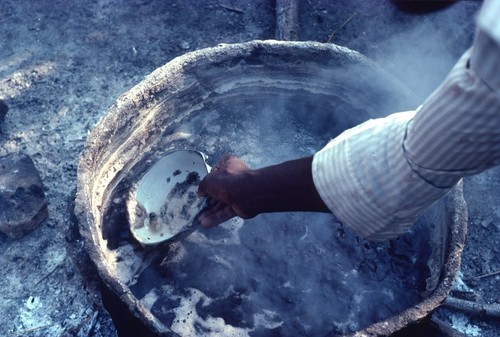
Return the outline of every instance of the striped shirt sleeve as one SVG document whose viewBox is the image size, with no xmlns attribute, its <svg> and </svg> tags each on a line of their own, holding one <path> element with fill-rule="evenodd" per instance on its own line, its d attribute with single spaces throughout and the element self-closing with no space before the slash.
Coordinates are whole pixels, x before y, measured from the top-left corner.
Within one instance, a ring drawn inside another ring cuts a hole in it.
<svg viewBox="0 0 500 337">
<path fill-rule="evenodd" d="M 467 51 L 457 63 L 441 86 L 428 98 L 416 112 L 397 113 L 381 119 L 370 120 L 341 134 L 315 155 L 312 168 L 314 183 L 321 197 L 338 219 L 368 239 L 380 240 L 396 237 L 405 231 L 420 217 L 422 213 L 443 196 L 464 176 L 475 174 L 500 164 L 500 40 L 500 26 L 497 21 L 500 16 L 500 1 L 486 1 L 479 15 L 478 28 L 472 49 Z"/>
</svg>

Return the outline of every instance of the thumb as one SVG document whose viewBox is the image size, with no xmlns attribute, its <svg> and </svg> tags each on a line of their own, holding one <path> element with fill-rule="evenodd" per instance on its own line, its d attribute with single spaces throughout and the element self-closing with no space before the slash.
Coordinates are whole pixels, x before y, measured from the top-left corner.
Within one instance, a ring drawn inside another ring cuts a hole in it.
<svg viewBox="0 0 500 337">
<path fill-rule="evenodd" d="M 231 205 L 225 204 L 218 202 L 217 204 L 211 207 L 204 211 L 198 216 L 198 220 L 204 228 L 208 228 L 213 227 L 230 219 L 237 216 Z"/>
<path fill-rule="evenodd" d="M 208 197 L 209 195 L 207 183 L 207 177 L 211 174 L 209 173 L 208 175 L 204 177 L 202 181 L 200 182 L 198 186 L 197 193 L 199 197 Z"/>
</svg>

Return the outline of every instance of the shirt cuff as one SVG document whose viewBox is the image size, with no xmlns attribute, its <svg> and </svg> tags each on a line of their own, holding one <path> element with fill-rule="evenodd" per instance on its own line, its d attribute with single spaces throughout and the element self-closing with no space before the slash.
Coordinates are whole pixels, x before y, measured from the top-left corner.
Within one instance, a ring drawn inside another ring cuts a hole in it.
<svg viewBox="0 0 500 337">
<path fill-rule="evenodd" d="M 411 111 L 393 114 L 385 118 L 370 120 L 352 129 L 346 131 L 333 140 L 324 148 L 314 155 L 312 167 L 313 179 L 317 190 L 325 203 L 340 221 L 357 232 L 360 236 L 374 240 L 383 240 L 396 237 L 405 232 L 421 215 L 428 207 L 447 193 L 449 189 L 438 188 L 427 182 L 414 172 L 405 159 L 402 145 L 406 127 L 415 114 Z"/>
<path fill-rule="evenodd" d="M 479 78 L 494 92 L 498 95 L 500 95 L 500 77 L 497 72 L 500 68 L 500 40 L 496 40 L 486 32 L 480 30 L 476 33 L 472 55 L 470 61 L 472 69 L 476 72 Z M 493 57 L 485 57 L 485 55 L 496 55 Z M 500 18 L 496 19 L 500 22 Z M 499 5 L 500 1 L 498 1 Z"/>
</svg>

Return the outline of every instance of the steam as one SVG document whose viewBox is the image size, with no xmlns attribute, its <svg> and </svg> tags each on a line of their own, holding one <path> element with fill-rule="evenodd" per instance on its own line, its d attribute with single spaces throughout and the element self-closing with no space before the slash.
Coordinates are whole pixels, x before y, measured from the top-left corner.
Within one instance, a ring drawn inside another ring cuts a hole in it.
<svg viewBox="0 0 500 337">
<path fill-rule="evenodd" d="M 437 88 L 460 57 L 472 44 L 475 27 L 475 15 L 482 2 L 472 1 L 457 1 L 455 4 L 444 10 L 425 15 L 415 16 L 397 12 L 399 19 L 392 22 L 384 22 L 372 28 L 384 30 L 383 34 L 387 38 L 378 42 L 377 48 L 364 50 L 365 54 L 375 61 L 409 87 L 416 95 L 420 103 Z"/>
<path fill-rule="evenodd" d="M 318 214 L 287 213 L 263 215 L 233 228 L 228 224 L 218 229 L 193 234 L 183 245 L 186 251 L 176 263 L 169 263 L 167 272 L 172 283 L 161 296 L 177 299 L 176 306 L 168 308 L 156 304 L 151 311 L 160 317 L 170 314 L 171 328 L 181 335 L 203 335 L 240 336 L 261 335 L 270 330 L 284 336 L 304 335 L 319 336 L 332 332 L 336 334 L 349 332 L 383 319 L 415 303 L 419 298 L 415 280 L 404 275 L 402 268 L 398 270 L 387 259 L 387 247 L 366 245 L 357 248 L 352 237 L 342 237 L 342 227 L 328 215 Z M 240 245 L 231 239 L 235 234 L 241 239 Z M 419 260 L 414 255 L 408 259 Z M 372 311 L 375 303 L 378 310 Z"/>
<path fill-rule="evenodd" d="M 331 214 L 307 213 L 278 213 L 261 215 L 251 220 L 234 219 L 214 229 L 197 231 L 177 246 L 182 246 L 168 252 L 162 263 L 163 273 L 169 284 L 146 292 L 137 290 L 137 295 L 152 312 L 178 334 L 194 336 L 249 336 L 270 333 L 286 336 L 319 336 L 351 332 L 388 317 L 417 303 L 419 299 L 418 285 L 423 282 L 426 268 L 419 265 L 427 260 L 416 250 L 403 248 L 395 259 L 388 254 L 390 243 L 376 244 L 361 241 L 342 227 Z M 323 126 L 322 118 L 330 117 L 332 107 L 320 106 L 304 115 L 304 106 L 288 104 L 286 99 L 263 97 L 262 101 L 232 106 L 216 105 L 182 124 L 177 131 L 199 136 L 190 145 L 208 154 L 214 160 L 223 153 L 230 153 L 241 157 L 252 167 L 259 167 L 312 154 L 320 148 L 331 134 L 317 135 L 314 127 L 304 128 L 303 118 L 317 119 L 316 125 Z M 351 112 L 350 117 L 333 119 L 328 122 L 332 128 L 344 129 L 356 121 Z M 169 299 L 167 304 L 160 300 L 151 306 L 151 299 Z M 351 104 L 354 108 L 361 103 L 352 98 Z M 342 106 L 340 99 L 333 106 Z M 415 270 L 414 275 L 409 275 L 408 270 Z M 372 309 L 376 302 L 377 310 Z"/>
</svg>

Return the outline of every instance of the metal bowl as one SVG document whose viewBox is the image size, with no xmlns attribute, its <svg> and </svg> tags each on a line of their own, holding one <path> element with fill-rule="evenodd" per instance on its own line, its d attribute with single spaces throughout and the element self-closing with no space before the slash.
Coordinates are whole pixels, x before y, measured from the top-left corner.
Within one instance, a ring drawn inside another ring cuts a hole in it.
<svg viewBox="0 0 500 337">
<path fill-rule="evenodd" d="M 196 216 L 204 206 L 204 198 L 197 197 L 197 188 L 200 181 L 209 173 L 210 168 L 206 162 L 207 156 L 198 151 L 183 150 L 168 153 L 153 165 L 130 190 L 126 202 L 127 212 L 131 234 L 141 245 L 156 245 L 162 243 L 171 242 L 186 236 L 196 229 L 195 221 Z"/>
</svg>

